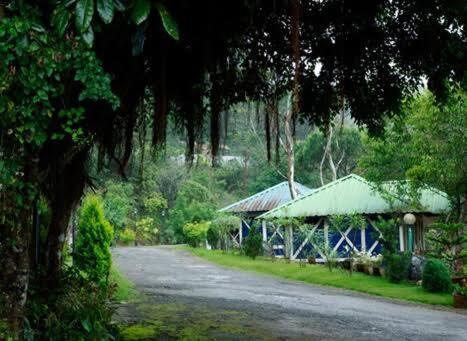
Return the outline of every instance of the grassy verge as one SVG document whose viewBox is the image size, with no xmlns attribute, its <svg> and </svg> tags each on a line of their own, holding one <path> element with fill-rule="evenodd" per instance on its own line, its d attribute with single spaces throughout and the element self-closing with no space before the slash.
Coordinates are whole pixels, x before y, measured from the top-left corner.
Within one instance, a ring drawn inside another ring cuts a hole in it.
<svg viewBox="0 0 467 341">
<path fill-rule="evenodd" d="M 114 299 L 119 302 L 127 301 L 131 301 L 137 299 L 140 295 L 135 288 L 133 283 L 121 273 L 117 266 L 118 265 L 113 264 L 110 271 L 109 278 L 111 283 L 116 285 L 116 291 L 114 295 Z"/>
<path fill-rule="evenodd" d="M 325 267 L 321 265 L 309 265 L 302 267 L 295 263 L 288 264 L 283 261 L 277 260 L 273 262 L 269 259 L 261 258 L 254 260 L 244 256 L 229 253 L 227 254 L 217 250 L 211 251 L 200 248 L 196 248 L 185 247 L 192 253 L 209 261 L 226 266 L 275 276 L 288 279 L 301 281 L 307 283 L 329 286 L 357 291 L 379 296 L 421 303 L 448 306 L 452 306 L 452 295 L 443 293 L 429 293 L 422 288 L 408 283 L 402 283 L 398 284 L 390 283 L 387 279 L 355 272 L 351 277 L 347 272 L 337 269 L 331 272 Z"/>
</svg>

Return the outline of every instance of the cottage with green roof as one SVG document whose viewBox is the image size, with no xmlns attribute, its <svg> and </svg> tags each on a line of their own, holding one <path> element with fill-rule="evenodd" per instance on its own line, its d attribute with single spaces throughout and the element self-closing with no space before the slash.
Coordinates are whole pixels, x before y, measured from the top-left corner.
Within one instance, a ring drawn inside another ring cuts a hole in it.
<svg viewBox="0 0 467 341">
<path fill-rule="evenodd" d="M 326 234 L 325 238 L 337 252 L 349 247 L 357 251 L 375 252 L 379 250 L 378 242 L 371 230 L 379 231 L 373 222 L 379 216 L 406 216 L 411 219 L 416 219 L 412 227 L 404 224 L 402 218 L 399 230 L 399 242 L 401 251 L 423 250 L 425 246 L 425 232 L 436 216 L 449 210 L 450 204 L 446 194 L 434 188 L 427 186 L 418 191 L 417 200 L 413 200 L 411 196 L 405 195 L 403 190 L 410 187 L 408 182 L 388 182 L 381 184 L 372 183 L 359 176 L 351 174 L 321 187 L 304 196 L 283 204 L 259 216 L 258 219 L 272 222 L 275 218 L 294 217 L 302 217 L 314 222 L 316 229 L 323 228 Z M 360 231 L 351 228 L 336 236 L 328 235 L 329 217 L 336 215 L 349 215 L 358 214 L 364 216 L 368 225 L 362 227 Z M 296 230 L 293 243 L 290 258 L 299 258 L 301 252 L 308 242 L 307 237 L 297 243 Z"/>
</svg>

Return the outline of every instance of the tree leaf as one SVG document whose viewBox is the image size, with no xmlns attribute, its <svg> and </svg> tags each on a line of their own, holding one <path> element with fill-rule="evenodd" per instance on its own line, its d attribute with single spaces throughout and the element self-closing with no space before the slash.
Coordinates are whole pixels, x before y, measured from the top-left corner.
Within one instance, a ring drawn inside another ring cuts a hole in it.
<svg viewBox="0 0 467 341">
<path fill-rule="evenodd" d="M 82 37 L 85 43 L 90 47 L 93 45 L 94 37 L 94 35 L 93 30 L 91 26 L 89 26 L 87 31 L 83 33 L 82 32 Z"/>
<path fill-rule="evenodd" d="M 91 326 L 88 320 L 86 319 L 84 320 L 82 320 L 81 323 L 84 329 L 89 333 L 91 332 Z"/>
<path fill-rule="evenodd" d="M 97 0 L 97 11 L 99 15 L 104 23 L 108 24 L 112 21 L 114 13 L 114 5 L 113 0 Z"/>
<path fill-rule="evenodd" d="M 64 33 L 69 23 L 69 22 L 71 15 L 70 11 L 62 7 L 58 7 L 53 13 L 52 20 L 52 25 L 61 37 Z"/>
<path fill-rule="evenodd" d="M 119 0 L 114 0 L 113 2 L 115 10 L 120 11 L 120 12 L 125 11 L 125 5 Z"/>
<path fill-rule="evenodd" d="M 151 9 L 151 5 L 149 0 L 136 0 L 132 13 L 132 20 L 138 25 L 145 21 L 149 15 Z"/>
<path fill-rule="evenodd" d="M 76 4 L 75 11 L 75 20 L 76 28 L 81 32 L 86 32 L 89 27 L 91 23 L 94 12 L 94 0 L 78 0 Z"/>
<path fill-rule="evenodd" d="M 166 31 L 173 39 L 178 40 L 179 40 L 179 34 L 178 27 L 176 22 L 164 4 L 160 2 L 156 3 L 156 8 L 157 8 L 161 18 L 164 27 Z"/>
</svg>

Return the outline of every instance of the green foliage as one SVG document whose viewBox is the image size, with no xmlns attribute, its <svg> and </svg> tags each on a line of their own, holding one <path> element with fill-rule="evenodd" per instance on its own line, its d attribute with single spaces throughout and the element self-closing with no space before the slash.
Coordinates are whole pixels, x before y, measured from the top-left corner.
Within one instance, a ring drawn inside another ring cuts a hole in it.
<svg viewBox="0 0 467 341">
<path fill-rule="evenodd" d="M 337 178 L 345 176 L 351 173 L 355 172 L 359 158 L 362 152 L 363 143 L 362 138 L 363 134 L 355 127 L 345 125 L 341 127 L 335 127 L 331 143 L 331 149 L 333 152 L 333 157 L 334 161 L 337 166 Z M 298 142 L 296 148 L 296 166 L 297 172 L 300 176 L 301 181 L 312 184 L 315 186 L 321 185 L 319 177 L 317 173 L 320 168 L 326 143 L 326 136 L 321 130 L 315 129 L 303 140 Z M 328 162 L 326 161 L 323 167 L 323 179 L 326 183 L 332 181 L 332 174 L 330 170 L 327 166 Z"/>
<path fill-rule="evenodd" d="M 466 103 L 466 93 L 460 87 L 451 87 L 444 102 L 438 103 L 433 95 L 429 92 L 425 92 L 405 102 L 401 112 L 403 119 L 397 118 L 388 123 L 383 139 L 369 138 L 365 143 L 365 151 L 359 161 L 359 166 L 364 172 L 365 178 L 376 181 L 411 179 L 413 186 L 410 194 L 416 199 L 419 188 L 427 184 L 444 191 L 449 195 L 454 208 L 454 217 L 459 218 L 463 200 L 467 192 L 466 173 L 467 167 L 464 148 L 467 143 L 467 133 L 463 127 L 467 126 Z"/>
<path fill-rule="evenodd" d="M 166 31 L 173 39 L 178 40 L 179 40 L 179 33 L 176 21 L 174 19 L 166 7 L 162 2 L 157 2 L 155 5 L 158 11 L 162 21 L 164 27 Z"/>
<path fill-rule="evenodd" d="M 116 333 L 111 322 L 114 310 L 109 303 L 114 292 L 114 288 L 106 285 L 99 285 L 82 276 L 82 272 L 72 267 L 64 270 L 57 287 L 61 290 L 55 291 L 37 286 L 33 283 L 29 291 L 29 298 L 27 306 L 27 321 L 25 334 L 34 339 L 45 340 L 100 340 L 113 339 Z"/>
<path fill-rule="evenodd" d="M 197 247 L 201 245 L 206 239 L 206 235 L 209 228 L 210 222 L 199 222 L 197 223 L 186 223 L 183 227 L 183 232 L 187 241 L 189 245 L 193 247 Z"/>
<path fill-rule="evenodd" d="M 131 216 L 130 218 L 131 211 L 135 204 L 133 196 L 134 189 L 132 184 L 120 182 L 116 182 L 110 180 L 105 183 L 106 191 L 103 200 L 105 216 L 110 222 L 114 228 L 118 238 L 121 230 L 126 226 L 131 224 Z"/>
<path fill-rule="evenodd" d="M 170 217 L 170 224 L 178 240 L 182 241 L 184 238 L 182 231 L 183 226 L 188 223 L 193 223 L 207 221 L 211 220 L 215 213 L 215 206 L 211 194 L 206 187 L 196 182 L 188 180 L 182 185 L 177 195 L 174 206 L 169 213 Z"/>
<path fill-rule="evenodd" d="M 463 265 L 467 263 L 467 254 L 465 246 L 467 243 L 466 223 L 435 223 L 430 226 L 430 230 L 426 234 L 428 254 L 435 258 L 443 260 L 448 266 L 451 271 L 461 273 L 463 270 Z"/>
<path fill-rule="evenodd" d="M 153 244 L 157 241 L 158 233 L 159 235 L 159 230 L 156 226 L 154 219 L 150 217 L 142 218 L 135 223 L 136 236 L 136 240 L 141 243 L 146 243 Z"/>
<path fill-rule="evenodd" d="M 452 288 L 451 276 L 448 269 L 444 263 L 438 260 L 434 259 L 428 259 L 424 266 L 422 274 L 422 285 L 425 290 L 432 292 L 450 292 Z"/>
<path fill-rule="evenodd" d="M 107 281 L 111 265 L 111 259 L 110 246 L 113 236 L 113 231 L 109 222 L 105 219 L 103 206 L 100 197 L 93 195 L 88 195 L 84 200 L 79 215 L 78 235 L 76 239 L 74 260 L 76 267 L 92 281 L 96 283 L 102 283 Z"/>
<path fill-rule="evenodd" d="M 373 237 L 375 240 L 378 239 L 382 247 L 382 252 L 384 256 L 389 255 L 397 253 L 399 249 L 398 247 L 399 239 L 399 222 L 397 218 L 387 219 L 380 217 L 375 221 L 375 224 L 378 228 L 382 235 L 381 237 L 378 231 L 373 231 Z"/>
<path fill-rule="evenodd" d="M 132 10 L 132 20 L 138 25 L 145 21 L 148 17 L 151 9 L 151 4 L 150 0 L 136 0 L 134 4 L 134 6 Z"/>
<path fill-rule="evenodd" d="M 411 253 L 407 252 L 405 253 L 399 253 L 389 254 L 384 256 L 385 268 L 386 274 L 390 282 L 397 283 L 407 280 L 409 275 L 409 270 L 411 262 Z"/>
<path fill-rule="evenodd" d="M 211 227 L 207 230 L 206 239 L 209 244 L 213 249 L 217 248 L 218 245 L 220 240 L 219 236 L 216 230 L 211 226 Z"/>
<path fill-rule="evenodd" d="M 136 234 L 134 230 L 130 228 L 126 228 L 120 232 L 119 237 L 119 241 L 126 245 L 128 245 L 132 243 L 136 240 Z"/>
<path fill-rule="evenodd" d="M 231 241 L 230 238 L 230 232 L 233 231 L 238 230 L 239 226 L 240 226 L 241 220 L 238 216 L 230 215 L 219 215 L 212 221 L 209 230 L 212 231 L 208 234 L 215 236 L 220 241 L 220 245 L 223 250 L 226 251 L 230 248 Z M 210 244 L 211 246 L 216 247 L 217 244 Z"/>
<path fill-rule="evenodd" d="M 263 245 L 262 236 L 259 232 L 255 230 L 251 230 L 247 237 L 244 239 L 243 244 L 243 250 L 246 256 L 247 256 L 253 259 L 263 254 Z"/>
</svg>

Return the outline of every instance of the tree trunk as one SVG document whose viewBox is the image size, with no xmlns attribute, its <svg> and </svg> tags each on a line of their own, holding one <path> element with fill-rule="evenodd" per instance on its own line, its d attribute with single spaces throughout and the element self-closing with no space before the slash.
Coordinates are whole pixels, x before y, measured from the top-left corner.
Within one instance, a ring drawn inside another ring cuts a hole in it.
<svg viewBox="0 0 467 341">
<path fill-rule="evenodd" d="M 300 20 L 300 0 L 291 0 L 290 4 L 291 6 L 291 34 L 292 56 L 294 73 L 292 94 L 291 99 L 292 103 L 291 107 L 289 106 L 285 119 L 286 150 L 288 162 L 288 167 L 287 176 L 292 199 L 296 199 L 297 195 L 294 183 L 294 134 L 293 130 L 294 118 L 298 113 L 299 109 L 299 84 L 300 62 L 300 34 L 299 30 Z"/>
<path fill-rule="evenodd" d="M 23 325 L 30 273 L 30 249 L 32 234 L 33 203 L 37 187 L 34 182 L 37 178 L 37 158 L 32 158 L 28 152 L 22 161 L 24 165 L 22 178 L 17 180 L 24 186 L 9 188 L 5 186 L 0 193 L 1 197 L 0 219 L 0 268 L 2 272 L 0 278 L 0 323 L 5 322 L 7 325 L 9 336 L 15 340 L 23 339 Z"/>
<path fill-rule="evenodd" d="M 267 159 L 268 163 L 271 163 L 271 138 L 270 119 L 271 107 L 268 105 L 265 111 L 264 118 L 264 125 L 266 141 L 266 145 Z"/>
<path fill-rule="evenodd" d="M 51 222 L 48 229 L 46 244 L 43 255 L 43 268 L 45 271 L 44 283 L 48 289 L 52 289 L 57 285 L 62 265 L 62 257 L 63 247 L 66 240 L 71 214 L 78 203 L 83 193 L 86 180 L 85 173 L 85 162 L 88 149 L 79 152 L 73 158 L 64 168 L 56 169 L 56 173 L 51 173 L 51 180 L 53 177 L 54 183 L 44 192 L 49 194 L 48 200 L 52 211 Z"/>
</svg>

